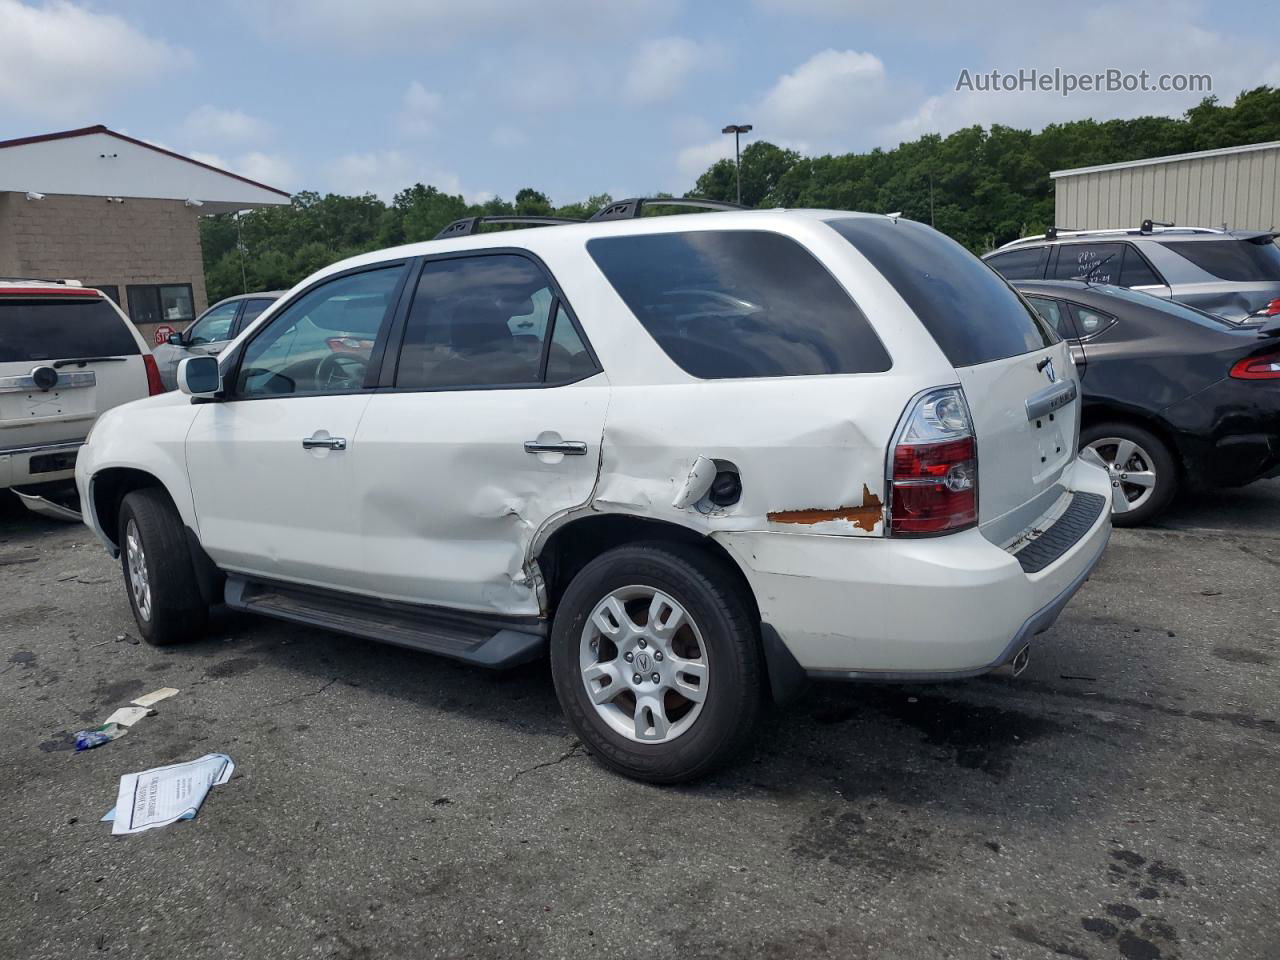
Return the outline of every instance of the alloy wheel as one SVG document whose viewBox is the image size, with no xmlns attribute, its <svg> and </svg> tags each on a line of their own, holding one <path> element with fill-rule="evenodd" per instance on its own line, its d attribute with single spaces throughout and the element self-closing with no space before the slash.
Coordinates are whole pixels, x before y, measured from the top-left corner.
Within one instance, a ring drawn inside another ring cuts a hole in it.
<svg viewBox="0 0 1280 960">
<path fill-rule="evenodd" d="M 680 736 L 693 725 L 705 704 L 709 677 L 707 648 L 697 624 L 677 600 L 655 587 L 635 585 L 610 591 L 593 609 L 581 633 L 580 662 L 584 687 L 597 712 L 613 731 L 630 740 L 643 743 L 666 743 Z"/>
<path fill-rule="evenodd" d="M 1145 504 L 1152 496 L 1158 479 L 1152 457 L 1144 448 L 1133 440 L 1116 437 L 1101 437 L 1089 443 L 1088 447 L 1096 452 L 1106 467 L 1113 487 L 1118 483 L 1126 501 L 1128 510 L 1134 510 Z"/>
<path fill-rule="evenodd" d="M 129 582 L 136 608 L 143 619 L 150 622 L 152 609 L 148 566 L 145 553 L 137 526 L 133 519 L 129 519 L 126 528 L 126 556 Z"/>
</svg>

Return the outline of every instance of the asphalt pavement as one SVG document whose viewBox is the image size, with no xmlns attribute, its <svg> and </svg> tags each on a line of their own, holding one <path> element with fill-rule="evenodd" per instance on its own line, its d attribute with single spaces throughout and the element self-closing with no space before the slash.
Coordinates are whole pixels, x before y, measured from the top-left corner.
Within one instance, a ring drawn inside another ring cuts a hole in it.
<svg viewBox="0 0 1280 960">
<path fill-rule="evenodd" d="M 319 631 L 221 612 L 207 637 L 169 650 L 139 644 L 118 569 L 84 528 L 44 520 L 4 505 L 0 521 L 0 958 L 157 958 L 702 957 L 1259 959 L 1280 956 L 1280 859 L 1275 838 L 1280 802 L 1280 481 L 1184 501 L 1155 529 L 1117 532 L 1102 565 L 1051 631 L 1038 639 L 1026 674 L 930 686 L 819 686 L 795 706 L 769 713 L 755 748 L 736 767 L 694 787 L 655 788 L 626 781 L 598 767 L 565 728 L 545 665 L 499 674 Z M 99 819 L 113 804 L 120 775 L 212 752 L 232 755 L 237 774 L 212 792 L 195 821 L 118 838 Z M 181 689 L 119 741 L 77 755 L 71 737 L 136 696 L 164 685 Z"/>
</svg>

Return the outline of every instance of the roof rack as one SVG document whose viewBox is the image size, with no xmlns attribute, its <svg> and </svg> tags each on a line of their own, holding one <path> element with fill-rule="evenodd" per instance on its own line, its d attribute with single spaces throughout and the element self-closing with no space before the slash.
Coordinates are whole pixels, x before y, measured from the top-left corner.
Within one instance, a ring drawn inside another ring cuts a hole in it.
<svg viewBox="0 0 1280 960">
<path fill-rule="evenodd" d="M 1002 250 L 1022 244 L 1048 240 L 1084 237 L 1103 237 L 1148 236 L 1165 232 L 1185 234 L 1220 234 L 1225 232 L 1219 228 L 1197 227 L 1180 227 L 1146 219 L 1139 228 L 1116 228 L 1082 229 L 1063 227 L 1049 227 L 1045 234 L 1027 236 L 1007 242 L 998 248 Z"/>
<path fill-rule="evenodd" d="M 452 222 L 438 232 L 434 239 L 469 236 L 475 233 L 482 224 L 507 224 L 554 225 L 585 222 L 579 219 L 563 217 L 534 215 L 494 215 L 462 218 Z"/>
<path fill-rule="evenodd" d="M 660 205 L 683 206 L 714 210 L 743 210 L 748 208 L 731 202 L 700 198 L 650 197 L 638 197 L 616 201 L 604 207 L 590 218 L 591 222 L 637 218 L 641 215 L 644 206 Z"/>
</svg>

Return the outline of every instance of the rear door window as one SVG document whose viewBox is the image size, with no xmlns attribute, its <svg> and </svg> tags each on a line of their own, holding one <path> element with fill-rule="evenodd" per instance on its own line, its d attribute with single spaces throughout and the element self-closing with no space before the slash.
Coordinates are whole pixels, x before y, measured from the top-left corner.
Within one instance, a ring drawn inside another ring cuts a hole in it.
<svg viewBox="0 0 1280 960">
<path fill-rule="evenodd" d="M 862 311 L 823 265 L 799 243 L 781 234 L 763 231 L 708 230 L 592 239 L 586 250 L 624 302 L 672 361 L 688 374 L 701 379 L 774 377 L 877 372 L 891 368 L 890 358 Z"/>
<path fill-rule="evenodd" d="M 564 383 L 595 374 L 596 366 L 545 272 L 533 260 L 514 254 L 491 254 L 432 260 L 424 264 L 407 320 L 395 378 L 398 389 L 449 389 L 517 387 Z"/>
<path fill-rule="evenodd" d="M 1261 243 L 1232 239 L 1205 241 L 1176 241 L 1162 244 L 1168 249 L 1188 260 L 1204 271 L 1223 280 L 1237 282 L 1280 281 L 1280 249 L 1271 240 Z"/>
<path fill-rule="evenodd" d="M 952 239 L 918 222 L 876 217 L 852 217 L 827 222 L 867 258 L 904 299 L 955 367 L 970 366 L 1024 354 L 1059 342 L 1049 325 L 1011 288 L 1001 275 Z"/>
<path fill-rule="evenodd" d="M 1055 299 L 1028 295 L 1027 299 L 1041 316 L 1051 325 L 1059 336 L 1064 339 L 1074 339 L 1078 336 L 1072 326 L 1069 314 L 1064 303 Z"/>
<path fill-rule="evenodd" d="M 1039 246 L 999 253 L 986 258 L 986 262 L 1009 280 L 1032 279 L 1043 279 L 1048 250 L 1048 246 Z"/>
<path fill-rule="evenodd" d="M 1053 273 L 1055 279 L 1087 280 L 1095 284 L 1119 284 L 1126 244 L 1118 242 L 1103 242 L 1084 244 L 1061 244 Z"/>
<path fill-rule="evenodd" d="M 85 357 L 138 355 L 140 350 L 126 323 L 107 300 L 98 297 L 65 296 L 36 299 L 0 298 L 0 362 L 44 361 Z"/>
</svg>

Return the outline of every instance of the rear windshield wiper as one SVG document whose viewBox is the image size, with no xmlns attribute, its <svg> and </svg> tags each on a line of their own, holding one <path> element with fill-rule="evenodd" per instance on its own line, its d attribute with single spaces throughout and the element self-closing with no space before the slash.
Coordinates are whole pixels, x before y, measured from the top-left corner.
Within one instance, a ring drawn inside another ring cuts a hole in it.
<svg viewBox="0 0 1280 960">
<path fill-rule="evenodd" d="M 89 357 L 62 359 L 56 361 L 52 364 L 53 368 L 58 369 L 63 367 L 72 365 L 83 366 L 89 363 L 106 362 L 123 362 L 128 358 L 121 356 L 93 356 Z"/>
</svg>

